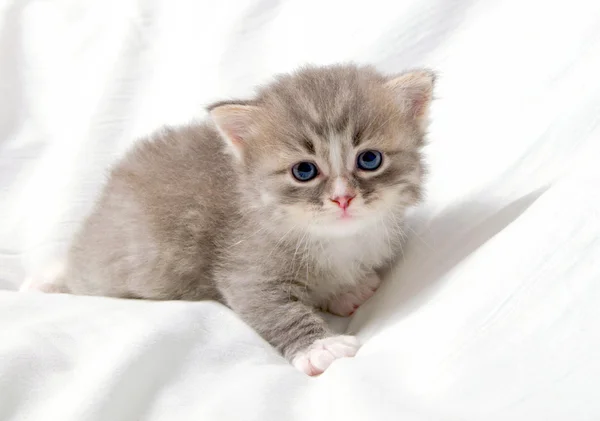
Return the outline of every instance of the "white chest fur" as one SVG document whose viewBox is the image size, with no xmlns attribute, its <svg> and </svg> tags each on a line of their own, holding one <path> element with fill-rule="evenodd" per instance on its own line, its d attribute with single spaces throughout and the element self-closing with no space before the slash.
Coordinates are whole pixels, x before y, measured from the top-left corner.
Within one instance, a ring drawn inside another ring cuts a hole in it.
<svg viewBox="0 0 600 421">
<path fill-rule="evenodd" d="M 350 236 L 343 236 L 320 240 L 314 249 L 314 259 L 316 263 L 327 278 L 326 283 L 333 288 L 355 284 L 369 275 L 376 269 L 387 263 L 397 255 L 400 250 L 401 238 L 394 238 L 395 233 L 382 226 L 374 226 L 369 229 L 362 230 Z"/>
</svg>

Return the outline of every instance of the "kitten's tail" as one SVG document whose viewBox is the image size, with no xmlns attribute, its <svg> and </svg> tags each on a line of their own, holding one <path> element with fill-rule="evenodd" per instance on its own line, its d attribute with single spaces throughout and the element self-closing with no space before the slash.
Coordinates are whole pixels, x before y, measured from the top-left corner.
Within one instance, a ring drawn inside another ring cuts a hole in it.
<svg viewBox="0 0 600 421">
<path fill-rule="evenodd" d="M 30 276 L 25 279 L 19 290 L 21 292 L 32 292 L 55 293 L 68 293 L 70 292 L 66 286 L 64 281 L 65 271 L 66 268 L 64 262 L 57 261 L 48 267 L 42 272 L 33 276 Z"/>
</svg>

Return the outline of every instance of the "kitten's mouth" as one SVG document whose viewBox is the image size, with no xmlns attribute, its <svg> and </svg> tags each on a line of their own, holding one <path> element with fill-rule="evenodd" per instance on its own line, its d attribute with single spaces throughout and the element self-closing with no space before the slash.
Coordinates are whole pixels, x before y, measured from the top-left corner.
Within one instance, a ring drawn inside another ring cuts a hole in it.
<svg viewBox="0 0 600 421">
<path fill-rule="evenodd" d="M 339 220 L 348 220 L 353 219 L 353 215 L 350 214 L 347 210 L 343 210 L 339 216 L 338 217 Z"/>
</svg>

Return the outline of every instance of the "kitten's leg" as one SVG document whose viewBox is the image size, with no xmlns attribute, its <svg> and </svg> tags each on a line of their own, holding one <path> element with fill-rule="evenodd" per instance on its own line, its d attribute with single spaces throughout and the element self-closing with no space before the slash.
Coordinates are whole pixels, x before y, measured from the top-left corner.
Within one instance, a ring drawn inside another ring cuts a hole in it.
<svg viewBox="0 0 600 421">
<path fill-rule="evenodd" d="M 68 293 L 69 291 L 64 287 L 60 285 L 45 283 L 38 284 L 34 283 L 26 283 L 21 286 L 19 290 L 21 292 L 30 292 L 53 293 Z"/>
<path fill-rule="evenodd" d="M 64 284 L 65 266 L 63 262 L 57 261 L 45 268 L 45 270 L 25 279 L 19 290 L 21 292 L 32 292 L 55 293 L 69 293 L 68 289 Z"/>
<path fill-rule="evenodd" d="M 262 282 L 251 287 L 247 282 L 243 289 L 231 288 L 223 290 L 228 305 L 264 338 L 283 354 L 298 369 L 311 376 L 320 374 L 326 370 L 334 360 L 355 355 L 360 345 L 356 337 L 343 335 L 334 335 L 312 305 L 302 302 L 306 294 L 304 286 L 279 281 L 270 283 Z"/>
<path fill-rule="evenodd" d="M 324 308 L 327 311 L 333 314 L 345 317 L 352 315 L 358 307 L 368 300 L 375 292 L 378 288 L 381 282 L 381 279 L 377 273 L 374 273 L 362 281 L 353 289 L 342 293 L 333 297 L 325 303 Z"/>
</svg>

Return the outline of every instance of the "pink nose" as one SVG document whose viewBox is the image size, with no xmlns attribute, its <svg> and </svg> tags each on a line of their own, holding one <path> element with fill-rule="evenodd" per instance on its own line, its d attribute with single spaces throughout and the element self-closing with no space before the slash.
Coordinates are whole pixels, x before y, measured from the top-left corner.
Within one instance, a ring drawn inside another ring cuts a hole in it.
<svg viewBox="0 0 600 421">
<path fill-rule="evenodd" d="M 349 206 L 351 202 L 355 197 L 356 196 L 349 196 L 345 195 L 345 196 L 334 197 L 330 199 L 330 200 L 338 205 L 341 209 L 346 210 Z"/>
</svg>

